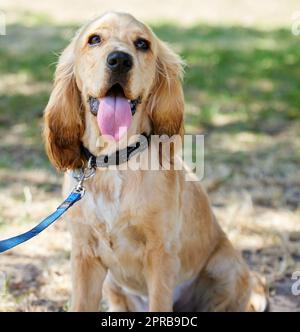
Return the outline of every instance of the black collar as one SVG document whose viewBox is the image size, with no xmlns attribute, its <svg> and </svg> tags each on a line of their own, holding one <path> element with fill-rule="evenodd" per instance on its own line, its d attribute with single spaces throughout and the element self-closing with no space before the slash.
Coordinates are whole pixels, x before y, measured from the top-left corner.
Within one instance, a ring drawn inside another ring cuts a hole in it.
<svg viewBox="0 0 300 332">
<path fill-rule="evenodd" d="M 141 134 L 138 139 L 134 144 L 130 145 L 123 149 L 118 150 L 110 155 L 102 155 L 96 156 L 91 153 L 87 148 L 82 145 L 82 152 L 89 163 L 89 166 L 93 168 L 99 167 L 103 168 L 104 167 L 108 167 L 111 165 L 119 165 L 130 160 L 130 158 L 138 153 L 143 151 L 149 147 L 151 135 Z"/>
</svg>

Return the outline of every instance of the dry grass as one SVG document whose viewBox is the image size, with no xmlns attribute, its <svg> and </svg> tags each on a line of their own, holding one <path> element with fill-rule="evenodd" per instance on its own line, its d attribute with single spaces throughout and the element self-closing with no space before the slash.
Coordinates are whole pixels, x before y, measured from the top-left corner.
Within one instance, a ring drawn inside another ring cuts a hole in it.
<svg viewBox="0 0 300 332">
<path fill-rule="evenodd" d="M 206 3 L 194 1 L 159 2 L 155 1 L 140 4 L 136 1 L 129 0 L 125 9 L 148 21 L 157 22 L 152 25 L 159 36 L 172 43 L 188 63 L 185 85 L 187 115 L 186 120 L 188 132 L 205 134 L 205 174 L 203 182 L 208 190 L 216 215 L 234 243 L 243 253 L 251 267 L 266 276 L 269 282 L 272 310 L 300 311 L 300 297 L 291 294 L 291 274 L 300 269 L 300 123 L 299 104 L 300 51 L 299 40 L 290 33 L 291 13 L 299 9 L 296 1 L 283 1 L 276 4 L 272 1 L 266 1 L 260 6 L 249 1 L 234 2 L 234 12 L 232 8 L 233 1 L 212 0 Z M 119 10 L 125 7 L 120 1 L 107 2 L 90 0 L 71 5 L 69 0 L 63 2 L 68 10 L 60 9 L 61 3 L 56 0 L 44 2 L 2 0 L 2 6 L 7 14 L 8 36 L 1 38 L 0 68 L 0 239 L 28 230 L 60 203 L 60 178 L 51 167 L 44 153 L 40 135 L 42 128 L 42 110 L 48 98 L 56 55 L 65 45 L 79 24 L 94 14 L 94 7 L 100 12 L 112 7 Z M 31 241 L 0 257 L 0 311 L 61 311 L 68 307 L 70 287 L 70 239 L 63 219 Z M 176 19 L 176 24 L 163 22 L 167 19 Z"/>
</svg>

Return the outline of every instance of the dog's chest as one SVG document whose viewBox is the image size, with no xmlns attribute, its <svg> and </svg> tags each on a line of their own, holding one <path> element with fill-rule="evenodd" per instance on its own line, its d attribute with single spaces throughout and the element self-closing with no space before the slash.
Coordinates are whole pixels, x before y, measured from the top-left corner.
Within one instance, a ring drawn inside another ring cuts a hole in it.
<svg viewBox="0 0 300 332">
<path fill-rule="evenodd" d="M 122 177 L 116 172 L 112 172 L 98 182 L 96 180 L 86 194 L 86 217 L 89 221 L 94 237 L 98 239 L 94 244 L 94 250 L 101 258 L 104 263 L 121 283 L 124 276 L 127 281 L 132 281 L 132 287 L 136 289 L 136 271 L 141 271 L 146 238 L 145 238 L 142 227 L 138 226 L 137 218 L 129 212 L 132 207 L 127 204 L 124 199 L 124 194 L 126 197 L 126 190 Z"/>
<path fill-rule="evenodd" d="M 111 232 L 117 220 L 120 215 L 120 208 L 121 204 L 120 199 L 123 182 L 120 176 L 116 173 L 111 176 L 109 176 L 103 184 L 103 187 L 98 194 L 95 195 L 94 200 L 94 208 L 97 219 L 105 223 L 107 228 L 108 232 Z"/>
</svg>

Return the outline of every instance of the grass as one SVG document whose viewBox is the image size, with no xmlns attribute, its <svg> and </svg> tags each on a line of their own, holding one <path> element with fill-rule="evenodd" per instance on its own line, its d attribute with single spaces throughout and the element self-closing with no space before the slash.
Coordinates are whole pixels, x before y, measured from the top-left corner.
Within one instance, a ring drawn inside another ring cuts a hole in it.
<svg viewBox="0 0 300 332">
<path fill-rule="evenodd" d="M 187 63 L 184 85 L 186 101 L 186 126 L 188 133 L 205 133 L 205 172 L 204 183 L 209 192 L 218 218 L 236 245 L 247 252 L 255 269 L 270 270 L 270 260 L 283 255 L 296 258 L 289 260 L 283 271 L 273 266 L 273 281 L 288 275 L 299 266 L 299 239 L 300 183 L 300 106 L 300 37 L 294 37 L 288 29 L 263 30 L 238 26 L 213 26 L 198 24 L 188 27 L 169 22 L 152 25 L 154 30 L 160 38 L 169 42 Z M 78 25 L 55 25 L 45 16 L 38 16 L 7 27 L 7 36 L 0 36 L 0 224 L 1 232 L 18 232 L 23 223 L 31 224 L 42 217 L 58 203 L 60 178 L 56 176 L 45 155 L 41 138 L 43 112 L 49 96 L 57 56 L 68 43 Z M 61 265 L 65 275 L 69 275 L 67 258 L 55 258 L 62 249 L 68 252 L 65 227 L 59 226 L 47 232 L 47 241 L 41 237 L 36 243 L 40 244 L 38 260 L 32 263 L 32 257 L 36 257 L 35 244 L 29 244 L 15 255 L 2 256 L 1 266 L 10 276 L 27 271 L 18 267 L 24 255 L 26 264 L 38 266 L 41 271 L 47 271 L 48 279 L 40 281 L 38 294 L 21 296 L 26 300 L 24 304 L 12 287 L 6 305 L 11 310 L 63 310 L 67 301 L 69 282 L 62 281 Z M 28 201 L 28 187 L 33 200 Z M 296 241 L 290 242 L 288 237 L 296 237 Z M 46 298 L 45 303 L 40 303 L 39 298 Z"/>
<path fill-rule="evenodd" d="M 234 135 L 244 132 L 251 132 L 257 135 L 263 134 L 270 135 L 278 133 L 300 118 L 300 96 L 298 89 L 300 82 L 300 49 L 299 38 L 293 36 L 289 30 L 280 29 L 274 30 L 261 30 L 236 26 L 220 26 L 195 25 L 191 27 L 184 27 L 171 23 L 165 23 L 152 27 L 159 37 L 169 42 L 182 56 L 187 64 L 184 86 L 186 98 L 186 123 L 188 131 L 194 132 L 214 130 L 221 131 Z M 0 63 L 0 74 L 2 78 L 0 89 L 0 126 L 3 136 L 18 124 L 25 125 L 21 136 L 31 140 L 43 155 L 40 149 L 40 138 L 42 113 L 48 98 L 57 56 L 66 45 L 78 26 L 58 26 L 45 24 L 46 18 L 31 17 L 30 26 L 17 24 L 8 26 L 8 36 L 1 36 Z M 1 146 L 0 168 L 5 168 L 14 161 L 14 152 L 5 150 L 6 143 Z M 22 165 L 29 168 L 38 166 L 35 162 L 21 159 Z"/>
<path fill-rule="evenodd" d="M 291 34 L 289 30 L 266 31 L 237 27 L 213 27 L 197 25 L 191 28 L 185 29 L 171 25 L 163 25 L 156 28 L 158 35 L 167 40 L 174 43 L 188 64 L 188 68 L 185 82 L 187 101 L 199 107 L 202 111 L 199 120 L 206 125 L 213 124 L 214 118 L 217 113 L 239 115 L 241 121 L 240 126 L 236 126 L 232 129 L 264 131 L 261 121 L 267 121 L 271 118 L 275 126 L 274 117 L 280 122 L 299 119 L 300 115 L 299 106 L 299 94 L 297 90 L 299 83 L 300 53 L 299 40 Z"/>
<path fill-rule="evenodd" d="M 281 176 L 289 166 L 293 172 L 300 162 L 299 138 L 298 133 L 300 114 L 300 96 L 298 89 L 300 82 L 300 49 L 299 38 L 292 35 L 288 29 L 265 30 L 235 26 L 220 26 L 196 25 L 185 27 L 172 23 L 160 23 L 152 27 L 160 38 L 169 42 L 187 63 L 184 85 L 186 100 L 186 124 L 187 132 L 206 134 L 206 164 L 214 163 L 230 165 L 232 171 L 245 172 L 245 166 L 255 167 L 263 160 L 271 160 L 271 167 L 263 172 L 273 173 L 275 179 Z M 78 27 L 74 25 L 61 26 L 52 24 L 46 17 L 29 15 L 24 24 L 14 24 L 7 27 L 8 36 L 1 36 L 0 63 L 0 127 L 1 131 L 0 154 L 0 169 L 40 169 L 51 170 L 41 143 L 42 115 L 49 96 L 53 74 L 58 55 L 67 44 Z"/>
</svg>

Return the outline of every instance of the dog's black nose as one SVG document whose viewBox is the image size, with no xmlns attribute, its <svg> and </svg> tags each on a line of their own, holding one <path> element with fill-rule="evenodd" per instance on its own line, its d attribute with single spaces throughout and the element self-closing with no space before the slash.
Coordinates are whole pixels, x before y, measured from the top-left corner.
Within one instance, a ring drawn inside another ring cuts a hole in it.
<svg viewBox="0 0 300 332">
<path fill-rule="evenodd" d="M 131 55 L 121 51 L 116 51 L 111 53 L 110 53 L 107 58 L 107 67 L 113 72 L 125 73 L 129 71 L 132 68 L 133 62 Z"/>
</svg>

